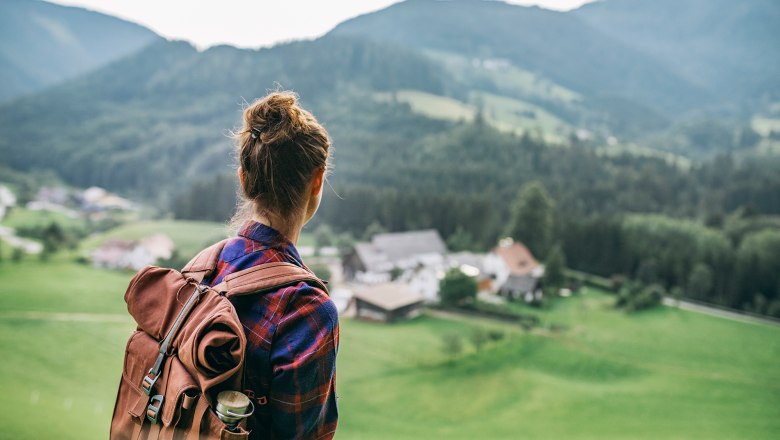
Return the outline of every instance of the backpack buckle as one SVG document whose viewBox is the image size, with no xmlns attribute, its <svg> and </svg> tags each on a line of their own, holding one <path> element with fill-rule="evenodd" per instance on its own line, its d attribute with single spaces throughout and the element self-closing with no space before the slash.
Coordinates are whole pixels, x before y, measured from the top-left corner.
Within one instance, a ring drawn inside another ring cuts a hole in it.
<svg viewBox="0 0 780 440">
<path fill-rule="evenodd" d="M 154 369 L 150 369 L 146 376 L 143 379 L 142 384 L 142 388 L 144 392 L 148 397 L 150 395 L 154 385 L 159 378 L 159 374 L 154 373 Z"/>
<path fill-rule="evenodd" d="M 158 421 L 158 417 L 164 398 L 163 396 L 158 394 L 151 397 L 150 402 L 147 407 L 146 412 L 146 416 L 149 421 L 155 425 Z"/>
</svg>

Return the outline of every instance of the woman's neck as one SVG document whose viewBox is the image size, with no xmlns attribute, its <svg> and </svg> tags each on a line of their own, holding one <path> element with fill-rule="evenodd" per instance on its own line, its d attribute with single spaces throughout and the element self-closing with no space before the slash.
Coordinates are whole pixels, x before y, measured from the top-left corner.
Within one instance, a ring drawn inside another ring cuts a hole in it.
<svg viewBox="0 0 780 440">
<path fill-rule="evenodd" d="M 303 215 L 292 215 L 288 218 L 284 218 L 268 213 L 255 213 L 252 218 L 252 220 L 270 227 L 277 231 L 296 246 L 302 229 L 305 223 Z"/>
</svg>

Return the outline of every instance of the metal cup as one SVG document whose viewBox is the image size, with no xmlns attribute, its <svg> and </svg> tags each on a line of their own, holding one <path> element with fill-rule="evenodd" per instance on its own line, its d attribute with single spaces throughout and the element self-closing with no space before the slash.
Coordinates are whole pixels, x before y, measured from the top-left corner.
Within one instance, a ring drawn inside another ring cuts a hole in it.
<svg viewBox="0 0 780 440">
<path fill-rule="evenodd" d="M 220 420 L 226 425 L 229 430 L 234 431 L 241 420 L 251 416 L 254 411 L 254 406 L 251 400 L 243 393 L 236 391 L 223 391 L 218 394 L 215 411 Z"/>
</svg>

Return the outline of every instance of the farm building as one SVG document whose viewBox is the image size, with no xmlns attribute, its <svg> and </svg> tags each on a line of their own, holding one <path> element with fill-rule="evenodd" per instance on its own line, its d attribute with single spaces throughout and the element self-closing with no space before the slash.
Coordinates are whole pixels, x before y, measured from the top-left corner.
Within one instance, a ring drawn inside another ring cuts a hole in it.
<svg viewBox="0 0 780 440">
<path fill-rule="evenodd" d="M 355 316 L 364 319 L 385 322 L 392 322 L 417 316 L 421 313 L 421 307 L 424 299 L 422 295 L 410 289 L 407 285 L 399 283 L 384 283 L 370 286 L 365 289 L 354 294 L 355 308 Z"/>
<path fill-rule="evenodd" d="M 436 229 L 416 231 L 378 234 L 373 237 L 370 243 L 357 243 L 345 256 L 343 260 L 344 274 L 347 279 L 367 283 L 376 283 L 389 282 L 392 278 L 391 273 L 394 269 L 403 271 L 421 266 L 433 266 L 442 263 L 447 250 L 444 242 Z"/>
<path fill-rule="evenodd" d="M 502 295 L 515 299 L 521 298 L 528 302 L 541 299 L 541 291 L 538 286 L 539 280 L 544 274 L 544 266 L 537 262 L 526 246 L 521 243 L 503 239 L 500 244 L 490 253 L 484 259 L 485 272 L 494 279 L 494 288 Z"/>
</svg>

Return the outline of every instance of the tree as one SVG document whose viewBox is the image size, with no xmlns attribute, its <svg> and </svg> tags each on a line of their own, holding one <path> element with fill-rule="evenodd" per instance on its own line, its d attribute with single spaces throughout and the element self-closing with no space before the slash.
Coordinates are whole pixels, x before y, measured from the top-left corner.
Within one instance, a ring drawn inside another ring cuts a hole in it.
<svg viewBox="0 0 780 440">
<path fill-rule="evenodd" d="M 478 284 L 475 278 L 464 273 L 458 268 L 451 268 L 445 275 L 440 284 L 440 296 L 442 304 L 453 305 L 461 304 L 466 301 L 475 298 L 478 290 Z"/>
<path fill-rule="evenodd" d="M 732 305 L 739 305 L 748 303 L 752 300 L 755 293 L 759 292 L 765 295 L 770 302 L 779 297 L 780 293 L 776 290 L 780 287 L 780 239 L 780 231 L 767 229 L 746 235 L 740 244 L 737 254 L 737 280 L 739 297 L 731 299 Z"/>
<path fill-rule="evenodd" d="M 490 338 L 487 331 L 482 328 L 478 327 L 474 328 L 470 336 L 471 337 L 471 341 L 477 351 L 480 351 L 483 346 L 488 342 L 489 342 Z"/>
<path fill-rule="evenodd" d="M 41 257 L 44 260 L 48 258 L 49 254 L 56 252 L 67 244 L 67 237 L 65 232 L 59 224 L 55 222 L 51 222 L 47 227 L 43 229 L 41 236 L 44 248 Z"/>
<path fill-rule="evenodd" d="M 315 254 L 319 254 L 321 248 L 328 246 L 333 246 L 334 236 L 332 229 L 326 224 L 320 224 L 314 231 Z"/>
<path fill-rule="evenodd" d="M 624 284 L 619 292 L 615 307 L 629 312 L 633 312 L 652 308 L 660 305 L 666 292 L 662 286 L 655 284 L 643 287 L 642 284 L 635 282 L 629 282 Z"/>
<path fill-rule="evenodd" d="M 456 357 L 462 352 L 463 348 L 462 337 L 457 333 L 447 333 L 442 336 L 442 343 L 443 341 L 442 349 L 445 355 L 446 355 L 452 360 Z"/>
<path fill-rule="evenodd" d="M 688 293 L 692 298 L 701 299 L 707 299 L 713 287 L 713 272 L 709 266 L 703 263 L 698 263 L 691 272 L 687 284 Z"/>
<path fill-rule="evenodd" d="M 560 244 L 556 244 L 551 250 L 545 262 L 545 271 L 543 280 L 545 287 L 560 288 L 565 284 L 565 277 L 566 259 Z"/>
<path fill-rule="evenodd" d="M 473 235 L 460 225 L 458 225 L 454 232 L 447 238 L 447 248 L 454 252 L 463 251 L 474 250 L 475 247 Z"/>
<path fill-rule="evenodd" d="M 343 233 L 339 234 L 335 237 L 334 243 L 338 250 L 340 255 L 343 256 L 351 250 L 355 243 L 355 238 L 352 234 L 348 232 Z"/>
<path fill-rule="evenodd" d="M 309 267 L 315 274 L 319 278 L 323 280 L 329 280 L 333 274 L 330 269 L 327 265 L 321 264 L 314 264 Z"/>
<path fill-rule="evenodd" d="M 367 226 L 363 234 L 363 239 L 368 241 L 375 235 L 387 232 L 387 230 L 378 221 L 374 220 L 372 223 Z"/>
<path fill-rule="evenodd" d="M 403 269 L 397 266 L 395 266 L 390 270 L 391 281 L 395 281 L 396 280 L 402 275 L 403 275 L 404 271 Z"/>
<path fill-rule="evenodd" d="M 554 203 L 543 184 L 537 181 L 533 181 L 522 186 L 511 209 L 511 216 L 507 231 L 507 235 L 518 241 L 524 243 L 535 256 L 542 258 L 547 256 L 553 231 L 554 219 Z"/>
</svg>

